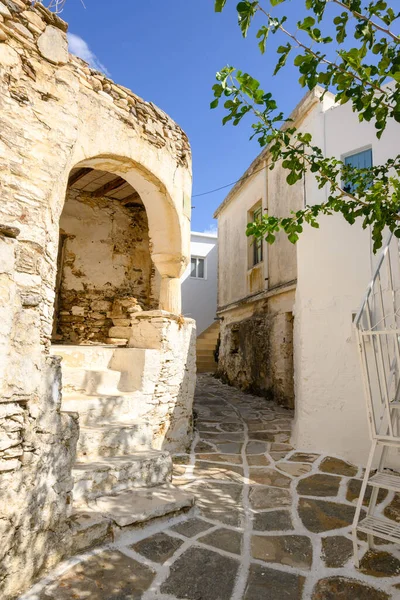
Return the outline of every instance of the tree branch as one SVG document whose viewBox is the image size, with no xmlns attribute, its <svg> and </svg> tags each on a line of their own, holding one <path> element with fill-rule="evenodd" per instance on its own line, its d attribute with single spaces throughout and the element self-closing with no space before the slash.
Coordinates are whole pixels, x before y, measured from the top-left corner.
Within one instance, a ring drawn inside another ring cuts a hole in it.
<svg viewBox="0 0 400 600">
<path fill-rule="evenodd" d="M 330 178 L 325 175 L 321 176 L 330 184 L 331 188 L 337 192 L 339 196 L 348 198 L 357 204 L 364 207 L 369 207 L 368 203 L 355 196 L 349 192 L 345 191 L 338 183 L 336 179 Z M 277 132 L 282 131 L 273 127 L 269 122 L 265 120 L 264 115 L 250 103 L 239 89 L 239 94 L 246 105 L 250 107 L 253 112 L 265 125 L 271 132 Z M 302 157 L 307 164 L 311 167 L 313 163 L 305 152 L 300 152 L 299 147 L 287 142 L 286 147 L 290 149 Z M 400 221 L 400 215 L 396 211 L 395 219 Z M 230 77 L 232 85 L 236 87 L 232 75 Z M 302 142 L 303 147 L 306 145 Z"/>
<path fill-rule="evenodd" d="M 314 52 L 311 48 L 304 44 L 293 34 L 288 31 L 281 25 L 277 26 L 282 32 L 296 43 L 300 47 L 318 59 L 318 61 L 328 65 L 338 70 L 343 73 L 351 76 L 362 84 L 364 85 L 368 85 L 385 96 L 387 98 L 387 92 L 383 89 L 373 83 L 362 78 L 358 75 L 352 71 L 347 71 L 335 63 L 331 62 L 323 56 Z M 272 15 L 259 6 L 257 10 L 259 10 L 265 14 L 269 20 L 273 20 Z M 382 102 L 388 109 L 394 108 L 386 103 Z"/>
<path fill-rule="evenodd" d="M 371 19 L 360 13 L 354 10 L 350 9 L 350 7 L 340 0 L 331 0 L 335 3 L 345 9 L 358 19 L 362 20 L 371 24 L 375 28 L 391 37 L 392 39 L 398 43 L 400 43 L 400 37 L 395 34 L 388 28 L 383 27 Z"/>
</svg>

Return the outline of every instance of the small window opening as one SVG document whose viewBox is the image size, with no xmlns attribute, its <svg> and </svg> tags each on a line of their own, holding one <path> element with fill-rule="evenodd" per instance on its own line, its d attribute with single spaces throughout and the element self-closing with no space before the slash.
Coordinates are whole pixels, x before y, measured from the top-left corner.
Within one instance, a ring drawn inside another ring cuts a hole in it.
<svg viewBox="0 0 400 600">
<path fill-rule="evenodd" d="M 262 238 L 253 238 L 253 266 L 255 266 L 262 262 L 263 258 L 263 242 Z M 252 217 L 254 221 L 260 220 L 262 216 L 262 206 L 253 211 Z"/>
<path fill-rule="evenodd" d="M 190 276 L 191 278 L 195 278 L 204 279 L 205 277 L 205 260 L 204 258 L 192 257 L 191 260 L 191 269 Z"/>
</svg>

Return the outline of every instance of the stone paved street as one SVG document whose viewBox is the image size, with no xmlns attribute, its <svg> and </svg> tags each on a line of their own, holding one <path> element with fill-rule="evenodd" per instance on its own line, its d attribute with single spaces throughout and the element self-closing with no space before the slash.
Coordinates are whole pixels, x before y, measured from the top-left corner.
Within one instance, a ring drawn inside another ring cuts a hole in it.
<svg viewBox="0 0 400 600">
<path fill-rule="evenodd" d="M 195 492 L 198 504 L 192 513 L 125 533 L 115 543 L 67 561 L 23 596 L 23 600 L 69 600 L 73 599 L 114 600 L 383 600 L 400 598 L 400 556 L 391 545 L 378 540 L 377 549 L 364 555 L 359 571 L 353 567 L 350 528 L 362 473 L 360 469 L 333 457 L 305 453 L 296 451 L 290 444 L 292 413 L 263 399 L 244 394 L 204 374 L 199 377 L 196 395 L 196 435 L 190 454 L 175 456 L 174 484 Z M 387 517 L 400 521 L 400 500 L 389 494 L 380 498 L 380 508 Z"/>
</svg>

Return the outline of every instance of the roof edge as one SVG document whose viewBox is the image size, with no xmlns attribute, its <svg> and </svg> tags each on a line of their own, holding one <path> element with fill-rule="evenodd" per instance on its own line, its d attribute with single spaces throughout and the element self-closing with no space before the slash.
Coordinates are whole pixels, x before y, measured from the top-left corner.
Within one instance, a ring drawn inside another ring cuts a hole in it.
<svg viewBox="0 0 400 600">
<path fill-rule="evenodd" d="M 334 95 L 329 92 L 325 92 L 324 88 L 317 86 L 305 94 L 290 114 L 289 117 L 297 127 L 304 119 L 309 112 L 317 103 L 321 102 L 321 98 L 324 92 L 334 98 Z M 217 208 L 213 214 L 213 218 L 217 219 L 222 210 L 227 206 L 249 178 L 257 169 L 266 158 L 269 153 L 270 145 L 269 143 L 252 162 L 222 202 Z M 282 125 L 281 130 L 285 129 L 288 125 Z"/>
</svg>

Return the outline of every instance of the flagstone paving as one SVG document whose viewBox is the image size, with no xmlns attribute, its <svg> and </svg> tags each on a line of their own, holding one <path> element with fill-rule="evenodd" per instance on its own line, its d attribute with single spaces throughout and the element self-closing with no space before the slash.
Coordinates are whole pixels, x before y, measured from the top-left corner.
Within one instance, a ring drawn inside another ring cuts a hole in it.
<svg viewBox="0 0 400 600">
<path fill-rule="evenodd" d="M 198 380 L 195 402 L 196 433 L 190 453 L 174 457 L 174 484 L 196 494 L 196 508 L 190 513 L 125 533 L 117 541 L 65 562 L 20 600 L 184 600 L 400 600 L 400 553 L 394 546 L 380 540 L 378 548 L 364 553 L 359 570 L 353 567 L 350 529 L 363 470 L 338 458 L 319 455 L 316 447 L 312 453 L 295 450 L 290 444 L 292 413 L 261 398 L 243 393 L 207 375 L 201 375 Z M 400 498 L 390 494 L 381 494 L 379 508 L 389 518 L 400 522 Z"/>
</svg>

